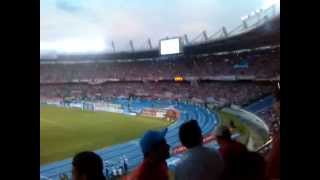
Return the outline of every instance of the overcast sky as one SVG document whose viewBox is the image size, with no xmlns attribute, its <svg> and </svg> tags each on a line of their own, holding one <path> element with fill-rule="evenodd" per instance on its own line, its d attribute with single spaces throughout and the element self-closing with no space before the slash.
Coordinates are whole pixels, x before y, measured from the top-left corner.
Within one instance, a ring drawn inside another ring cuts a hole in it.
<svg viewBox="0 0 320 180">
<path fill-rule="evenodd" d="M 279 3 L 281 0 L 41 0 L 40 13 L 40 44 L 41 50 L 52 50 L 73 52 L 90 51 L 99 51 L 111 49 L 111 40 L 115 42 L 116 48 L 121 49 L 129 49 L 128 41 L 133 40 L 137 49 L 146 44 L 148 38 L 150 38 L 154 46 L 158 44 L 158 40 L 165 37 L 180 36 L 184 34 L 188 34 L 190 40 L 204 30 L 211 34 L 217 31 L 223 26 L 231 29 L 241 23 L 241 18 L 251 12 L 264 7 L 269 6 L 273 3 Z"/>
</svg>

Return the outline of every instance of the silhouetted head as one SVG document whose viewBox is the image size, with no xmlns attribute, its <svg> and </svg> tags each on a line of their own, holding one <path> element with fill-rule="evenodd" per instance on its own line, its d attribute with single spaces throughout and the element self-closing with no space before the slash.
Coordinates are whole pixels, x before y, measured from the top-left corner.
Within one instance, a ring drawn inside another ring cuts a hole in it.
<svg viewBox="0 0 320 180">
<path fill-rule="evenodd" d="M 75 180 L 103 180 L 105 179 L 103 173 L 103 162 L 101 158 L 96 154 L 93 152 L 85 151 L 87 152 L 82 152 L 78 154 L 73 158 L 72 165 L 72 179 Z"/>
<path fill-rule="evenodd" d="M 265 179 L 266 173 L 265 171 L 266 167 L 266 163 L 264 159 L 259 153 L 255 152 L 244 152 L 235 163 L 237 163 L 239 168 L 235 171 L 237 171 L 236 174 L 237 175 L 239 180 L 261 180 Z"/>
<path fill-rule="evenodd" d="M 224 126 L 220 126 L 222 127 L 219 127 L 215 133 L 216 137 L 218 143 L 221 144 L 221 141 L 227 141 L 231 140 L 231 133 L 228 127 Z"/>
<path fill-rule="evenodd" d="M 157 162 L 162 161 L 170 157 L 169 148 L 169 146 L 166 141 L 165 139 L 165 135 L 167 131 L 167 129 L 163 129 L 165 130 L 159 132 L 157 131 L 147 131 L 141 139 L 140 142 L 140 146 L 141 148 L 145 159 L 148 159 L 154 162 Z"/>
<path fill-rule="evenodd" d="M 186 122 L 180 126 L 179 133 L 179 137 L 181 142 L 183 146 L 187 147 L 188 149 L 191 148 L 198 146 L 202 144 L 202 133 L 200 128 L 196 120 L 191 120 L 187 122 Z"/>
<path fill-rule="evenodd" d="M 230 121 L 229 126 L 232 128 L 236 128 L 236 125 L 235 127 L 234 121 Z"/>
</svg>

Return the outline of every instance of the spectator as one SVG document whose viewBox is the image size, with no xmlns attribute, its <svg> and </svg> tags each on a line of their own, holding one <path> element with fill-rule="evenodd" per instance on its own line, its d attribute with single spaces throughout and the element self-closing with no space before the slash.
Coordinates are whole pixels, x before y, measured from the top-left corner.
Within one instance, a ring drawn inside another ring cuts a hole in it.
<svg viewBox="0 0 320 180">
<path fill-rule="evenodd" d="M 273 120 L 276 121 L 280 121 L 280 99 L 279 95 L 280 97 L 279 92 L 275 97 L 275 102 L 274 102 L 272 110 L 273 110 L 273 117 L 274 115 Z"/>
<path fill-rule="evenodd" d="M 229 124 L 229 128 L 231 132 L 234 132 L 236 129 L 236 125 L 235 127 L 234 121 L 231 120 Z"/>
<path fill-rule="evenodd" d="M 124 154 L 123 158 L 123 162 L 124 172 L 127 173 L 128 169 L 128 160 L 126 156 Z"/>
<path fill-rule="evenodd" d="M 123 169 L 122 171 L 123 166 L 122 168 L 121 166 L 117 168 L 117 173 L 119 176 L 123 175 Z"/>
<path fill-rule="evenodd" d="M 237 160 L 233 162 L 237 168 L 233 173 L 233 177 L 228 179 L 229 180 L 265 180 L 266 178 L 265 167 L 266 169 L 266 163 L 264 159 L 259 153 L 255 152 L 251 152 L 247 151 L 247 152 L 242 153 Z"/>
<path fill-rule="evenodd" d="M 105 161 L 104 163 L 105 169 L 105 174 L 107 178 L 108 178 L 110 174 L 109 167 L 110 165 L 109 161 Z"/>
<path fill-rule="evenodd" d="M 266 156 L 267 165 L 266 169 L 267 177 L 269 180 L 280 179 L 280 132 L 278 131 L 274 136 L 274 137 L 272 141 L 272 148 L 267 157 Z"/>
<path fill-rule="evenodd" d="M 90 152 L 86 151 L 87 152 L 82 152 L 78 154 L 73 158 L 72 165 L 72 179 L 75 180 L 105 180 L 105 178 L 103 174 L 103 162 L 101 158 L 96 154 L 94 152 Z"/>
<path fill-rule="evenodd" d="M 207 148 L 202 145 L 202 137 L 201 130 L 196 120 L 192 120 L 185 123 L 180 127 L 179 133 L 179 137 L 181 142 L 188 150 L 181 160 L 177 165 L 175 172 L 175 180 L 197 180 L 199 179 L 204 180 L 215 180 L 220 179 L 223 169 L 223 161 L 219 153 L 212 149 Z"/>
<path fill-rule="evenodd" d="M 117 171 L 115 167 L 112 167 L 112 176 L 117 176 Z"/>
<path fill-rule="evenodd" d="M 219 151 L 224 160 L 228 162 L 228 159 L 232 157 L 230 156 L 235 156 L 243 152 L 247 151 L 247 148 L 242 144 L 234 140 L 232 140 L 231 135 L 231 133 L 228 127 L 222 126 L 216 131 L 216 135 L 217 141 L 219 145 L 220 146 Z"/>
<path fill-rule="evenodd" d="M 167 130 L 166 128 L 165 130 L 160 132 L 154 131 L 150 131 L 146 132 L 140 141 L 140 145 L 143 153 L 144 159 L 142 163 L 132 174 L 128 179 L 135 180 L 168 180 L 169 178 L 168 172 L 168 168 L 165 160 L 170 157 L 169 150 L 169 146 L 166 142 L 165 137 Z"/>
<path fill-rule="evenodd" d="M 217 141 L 219 145 L 220 146 L 219 151 L 224 161 L 225 165 L 225 167 L 223 175 L 223 179 L 230 180 L 238 176 L 237 171 L 240 168 L 242 168 L 241 165 L 239 167 L 237 163 L 234 162 L 238 162 L 242 155 L 246 153 L 247 152 L 247 148 L 242 144 L 236 141 L 232 140 L 230 131 L 227 127 L 223 126 L 222 126 L 217 130 L 216 135 Z"/>
<path fill-rule="evenodd" d="M 272 148 L 267 157 L 266 156 L 267 164 L 267 170 L 266 168 L 267 174 L 267 178 L 271 180 L 272 179 L 280 179 L 280 87 L 275 93 L 275 98 L 276 100 L 273 106 L 273 117 L 274 125 L 271 130 L 273 133 L 272 144 Z"/>
<path fill-rule="evenodd" d="M 106 167 L 105 172 L 106 177 L 109 177 L 109 171 L 108 167 Z"/>
</svg>

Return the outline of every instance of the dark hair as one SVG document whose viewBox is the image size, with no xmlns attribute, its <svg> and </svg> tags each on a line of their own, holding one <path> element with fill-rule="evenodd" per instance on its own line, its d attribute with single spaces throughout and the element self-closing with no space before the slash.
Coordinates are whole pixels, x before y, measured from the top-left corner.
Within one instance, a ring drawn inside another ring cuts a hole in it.
<svg viewBox="0 0 320 180">
<path fill-rule="evenodd" d="M 216 137 L 222 139 L 227 140 L 231 140 L 231 133 L 228 127 L 224 126 L 220 126 L 217 131 L 216 133 Z"/>
<path fill-rule="evenodd" d="M 231 120 L 230 123 L 229 123 L 231 128 L 236 128 L 235 123 L 234 125 L 234 121 Z"/>
<path fill-rule="evenodd" d="M 255 152 L 244 152 L 240 157 L 237 162 L 239 167 L 238 172 L 241 178 L 238 179 L 255 180 L 261 180 L 265 178 L 265 175 L 266 163 L 264 159 L 259 153 Z"/>
<path fill-rule="evenodd" d="M 84 175 L 86 175 L 88 180 L 103 180 L 105 179 L 103 173 L 103 163 L 102 159 L 98 155 L 93 152 L 87 151 L 79 153 L 73 158 L 72 164 L 79 174 Z"/>
<path fill-rule="evenodd" d="M 202 144 L 202 137 L 201 130 L 196 120 L 191 120 L 182 124 L 179 130 L 179 137 L 182 144 L 188 148 L 191 148 Z"/>
</svg>

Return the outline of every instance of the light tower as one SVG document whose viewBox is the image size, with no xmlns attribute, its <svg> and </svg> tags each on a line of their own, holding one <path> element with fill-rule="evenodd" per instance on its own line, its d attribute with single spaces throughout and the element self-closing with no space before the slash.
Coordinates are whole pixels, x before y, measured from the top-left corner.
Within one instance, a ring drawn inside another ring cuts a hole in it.
<svg viewBox="0 0 320 180">
<path fill-rule="evenodd" d="M 113 51 L 114 54 L 116 51 L 114 41 L 112 41 L 111 44 Z"/>
<path fill-rule="evenodd" d="M 208 41 L 208 37 L 206 32 L 205 29 L 202 33 L 203 37 L 206 43 Z"/>
<path fill-rule="evenodd" d="M 258 20 L 258 23 L 262 22 L 261 21 L 261 15 L 263 11 L 260 9 L 258 10 L 257 11 L 256 9 L 255 14 Z"/>
<path fill-rule="evenodd" d="M 223 35 L 224 37 L 228 37 L 227 29 L 223 26 L 222 29 Z"/>
<path fill-rule="evenodd" d="M 265 15 L 263 19 L 264 19 L 264 22 L 267 22 L 269 19 L 267 15 Z"/>
<path fill-rule="evenodd" d="M 275 16 L 276 14 L 276 4 L 274 4 L 271 6 L 272 10 L 272 15 Z"/>
<path fill-rule="evenodd" d="M 150 38 L 148 38 L 148 44 L 150 51 L 152 48 L 152 44 Z"/>
<path fill-rule="evenodd" d="M 134 49 L 133 41 L 131 40 L 130 39 L 129 44 L 132 52 L 136 51 Z"/>
<path fill-rule="evenodd" d="M 247 18 L 248 20 L 247 16 L 242 18 L 241 18 L 243 26 L 243 29 L 247 29 L 248 27 L 247 22 Z"/>
<path fill-rule="evenodd" d="M 189 40 L 187 34 L 184 35 L 185 44 L 188 45 L 189 45 Z"/>
</svg>

